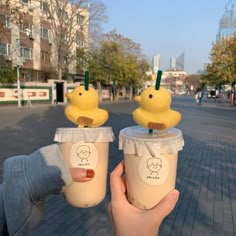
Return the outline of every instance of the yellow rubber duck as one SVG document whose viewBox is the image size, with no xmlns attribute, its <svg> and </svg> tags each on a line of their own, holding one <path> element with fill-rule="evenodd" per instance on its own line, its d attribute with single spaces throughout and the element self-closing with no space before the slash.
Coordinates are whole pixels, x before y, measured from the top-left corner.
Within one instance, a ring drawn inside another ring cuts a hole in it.
<svg viewBox="0 0 236 236">
<path fill-rule="evenodd" d="M 106 110 L 98 108 L 99 100 L 98 95 L 94 88 L 91 87 L 87 90 L 85 90 L 84 86 L 80 86 L 75 88 L 72 92 L 66 93 L 65 96 L 70 100 L 70 104 L 65 108 L 65 116 L 73 123 L 78 125 L 78 127 L 97 127 L 101 126 L 107 121 L 108 117 L 108 113 Z"/>
<path fill-rule="evenodd" d="M 148 87 L 142 92 L 140 96 L 135 96 L 134 100 L 139 103 L 139 107 L 132 113 L 134 121 L 138 124 L 144 127 L 149 129 L 162 130 L 176 126 L 180 122 L 181 118 L 181 114 L 178 112 L 170 109 L 171 101 L 171 95 L 167 89 L 161 87 L 157 90 L 153 87 Z"/>
</svg>

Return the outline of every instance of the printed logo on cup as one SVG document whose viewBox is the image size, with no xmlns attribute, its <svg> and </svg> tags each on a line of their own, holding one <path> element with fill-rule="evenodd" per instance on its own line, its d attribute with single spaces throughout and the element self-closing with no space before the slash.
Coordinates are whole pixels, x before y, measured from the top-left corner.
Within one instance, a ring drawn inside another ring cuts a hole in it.
<svg viewBox="0 0 236 236">
<path fill-rule="evenodd" d="M 161 154 L 161 155 L 157 157 L 147 156 L 143 156 L 140 161 L 138 167 L 138 171 L 141 178 L 144 182 L 150 185 L 159 185 L 163 184 L 166 180 L 168 176 L 169 170 L 169 164 L 165 156 Z"/>
<path fill-rule="evenodd" d="M 90 168 L 93 169 L 97 166 L 98 158 L 98 153 L 96 148 L 92 143 L 88 143 L 78 142 L 73 145 L 70 152 L 70 160 L 72 167 Z"/>
</svg>

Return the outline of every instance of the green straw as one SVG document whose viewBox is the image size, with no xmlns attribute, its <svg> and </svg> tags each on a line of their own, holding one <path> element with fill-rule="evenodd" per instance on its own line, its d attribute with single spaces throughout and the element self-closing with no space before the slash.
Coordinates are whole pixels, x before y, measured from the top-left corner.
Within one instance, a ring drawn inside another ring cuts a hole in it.
<svg viewBox="0 0 236 236">
<path fill-rule="evenodd" d="M 85 71 L 85 82 L 84 87 L 85 85 L 85 90 L 88 91 L 89 89 L 89 72 L 87 71 Z"/>
<path fill-rule="evenodd" d="M 159 90 L 160 86 L 161 79 L 162 73 L 162 72 L 163 71 L 159 70 L 158 69 L 156 82 L 155 89 L 158 90 Z"/>
<path fill-rule="evenodd" d="M 156 90 L 159 90 L 160 86 L 161 79 L 162 73 L 162 72 L 163 71 L 159 70 L 158 69 L 157 76 L 155 87 Z M 153 133 L 153 129 L 149 129 L 149 134 L 152 134 Z"/>
</svg>

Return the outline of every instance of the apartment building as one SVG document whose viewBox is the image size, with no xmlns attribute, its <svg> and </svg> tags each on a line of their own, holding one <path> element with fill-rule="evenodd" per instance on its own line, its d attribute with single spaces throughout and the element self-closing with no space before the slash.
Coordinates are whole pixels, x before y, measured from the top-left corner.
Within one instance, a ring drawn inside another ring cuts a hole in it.
<svg viewBox="0 0 236 236">
<path fill-rule="evenodd" d="M 88 13 L 86 9 L 82 9 L 68 3 L 69 1 L 60 0 L 62 3 L 67 1 L 66 5 L 61 4 L 60 7 L 52 0 L 45 1 L 35 0 L 0 0 L 0 60 L 10 62 L 13 68 L 19 67 L 21 81 L 45 81 L 49 79 L 61 79 L 66 74 L 67 78 L 72 78 L 78 74 L 78 62 L 82 63 L 77 57 L 78 50 L 82 48 L 85 49 L 88 45 Z"/>
</svg>

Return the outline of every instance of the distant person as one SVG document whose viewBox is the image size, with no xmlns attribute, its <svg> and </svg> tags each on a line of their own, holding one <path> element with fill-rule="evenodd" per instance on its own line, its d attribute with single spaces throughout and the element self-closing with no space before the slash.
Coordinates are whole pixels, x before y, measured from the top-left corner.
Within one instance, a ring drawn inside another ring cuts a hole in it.
<svg viewBox="0 0 236 236">
<path fill-rule="evenodd" d="M 203 92 L 204 91 L 199 91 L 198 94 L 198 104 L 201 105 L 202 104 Z"/>
<path fill-rule="evenodd" d="M 199 97 L 199 93 L 198 91 L 195 95 L 195 100 L 197 104 L 199 103 L 199 99 L 198 95 Z"/>
</svg>

